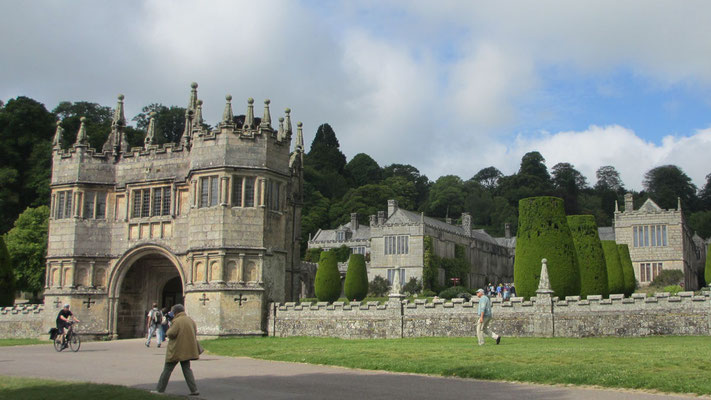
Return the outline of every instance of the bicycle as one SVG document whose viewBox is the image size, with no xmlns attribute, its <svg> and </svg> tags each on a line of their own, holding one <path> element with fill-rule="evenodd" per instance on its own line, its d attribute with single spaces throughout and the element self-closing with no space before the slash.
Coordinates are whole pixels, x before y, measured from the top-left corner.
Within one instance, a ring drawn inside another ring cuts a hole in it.
<svg viewBox="0 0 711 400">
<path fill-rule="evenodd" d="M 70 348 L 73 352 L 77 352 L 80 348 L 81 344 L 80 336 L 74 332 L 73 325 L 74 327 L 74 322 L 70 322 L 65 335 L 61 343 L 54 339 L 54 347 L 57 352 L 60 352 L 66 348 Z"/>
</svg>

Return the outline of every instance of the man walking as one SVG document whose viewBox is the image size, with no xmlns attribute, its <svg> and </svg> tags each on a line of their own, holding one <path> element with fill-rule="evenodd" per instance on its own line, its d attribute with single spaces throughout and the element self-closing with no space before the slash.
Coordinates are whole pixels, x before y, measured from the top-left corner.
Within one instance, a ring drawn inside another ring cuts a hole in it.
<svg viewBox="0 0 711 400">
<path fill-rule="evenodd" d="M 166 334 L 169 340 L 166 355 L 164 369 L 160 377 L 156 390 L 159 393 L 163 393 L 167 386 L 170 377 L 175 366 L 180 362 L 183 374 L 190 391 L 190 395 L 195 396 L 199 395 L 198 390 L 193 373 L 190 367 L 190 360 L 198 360 L 200 353 L 196 336 L 196 326 L 193 320 L 185 314 L 184 305 L 177 304 L 172 307 L 172 312 L 175 316 L 169 329 Z"/>
<path fill-rule="evenodd" d="M 476 327 L 479 346 L 484 345 L 485 334 L 490 336 L 495 339 L 497 346 L 500 342 L 501 336 L 490 330 L 488 326 L 492 318 L 491 305 L 490 299 L 485 295 L 483 289 L 478 289 L 476 294 L 479 299 L 477 315 L 478 315 L 477 328 Z"/>
<path fill-rule="evenodd" d="M 163 318 L 161 311 L 157 307 L 157 303 L 153 303 L 152 308 L 147 315 L 147 321 L 148 335 L 146 343 L 145 342 L 146 347 L 150 347 L 150 343 L 151 339 L 154 334 L 156 335 L 156 339 L 158 344 L 157 347 L 161 347 L 161 340 L 160 333 L 161 325 Z"/>
</svg>

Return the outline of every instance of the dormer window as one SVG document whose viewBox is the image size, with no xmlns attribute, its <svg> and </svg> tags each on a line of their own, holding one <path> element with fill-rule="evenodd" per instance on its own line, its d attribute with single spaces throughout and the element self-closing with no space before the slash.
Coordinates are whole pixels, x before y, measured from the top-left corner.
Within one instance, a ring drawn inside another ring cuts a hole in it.
<svg viewBox="0 0 711 400">
<path fill-rule="evenodd" d="M 345 231 L 336 231 L 337 241 L 341 242 L 346 240 L 346 236 Z"/>
</svg>

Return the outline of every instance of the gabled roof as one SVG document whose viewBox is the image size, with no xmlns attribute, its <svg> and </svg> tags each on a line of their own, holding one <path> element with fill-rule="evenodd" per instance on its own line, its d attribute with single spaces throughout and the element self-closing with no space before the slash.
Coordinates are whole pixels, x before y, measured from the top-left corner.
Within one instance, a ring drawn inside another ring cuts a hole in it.
<svg viewBox="0 0 711 400">
<path fill-rule="evenodd" d="M 598 227 L 598 235 L 600 240 L 615 240 L 615 236 L 614 227 Z"/>
<path fill-rule="evenodd" d="M 318 242 L 337 241 L 337 231 L 344 230 L 351 232 L 351 237 L 346 241 L 366 240 L 370 240 L 370 227 L 367 225 L 359 224 L 358 229 L 354 231 L 351 227 L 351 222 L 341 225 L 335 229 L 323 229 L 318 231 L 316 235 L 312 238 L 311 242 Z"/>
<path fill-rule="evenodd" d="M 459 225 L 452 225 L 434 218 L 429 217 L 410 211 L 398 208 L 387 220 L 385 224 L 393 224 L 410 223 L 414 224 L 419 223 L 423 220 L 425 225 L 435 229 L 452 233 L 464 236 L 470 236 L 475 239 L 493 244 L 502 245 L 482 229 L 472 230 L 469 235 L 467 235 L 464 228 Z"/>
<path fill-rule="evenodd" d="M 639 211 L 652 212 L 658 212 L 663 211 L 661 207 L 660 207 L 650 198 L 649 197 L 639 209 Z"/>
</svg>

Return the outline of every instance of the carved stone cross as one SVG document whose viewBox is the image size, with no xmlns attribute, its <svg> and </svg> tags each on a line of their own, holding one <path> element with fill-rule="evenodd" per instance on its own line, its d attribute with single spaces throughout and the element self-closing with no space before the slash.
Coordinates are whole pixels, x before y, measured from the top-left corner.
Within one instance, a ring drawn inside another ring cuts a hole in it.
<svg viewBox="0 0 711 400">
<path fill-rule="evenodd" d="M 60 308 L 61 302 L 59 298 L 56 298 L 55 302 L 54 303 L 56 307 L 56 308 Z"/>
<path fill-rule="evenodd" d="M 96 303 L 96 302 L 91 300 L 91 297 L 88 297 L 88 299 L 82 303 L 85 304 L 87 307 L 88 310 L 91 306 L 91 305 Z"/>
<path fill-rule="evenodd" d="M 206 305 L 206 302 L 209 301 L 209 297 L 208 299 L 205 293 L 203 293 L 202 298 L 198 299 L 204 304 L 202 305 Z"/>
<path fill-rule="evenodd" d="M 248 300 L 248 298 L 243 296 L 240 292 L 239 296 L 234 298 L 234 301 L 237 302 L 238 302 L 238 306 L 241 307 L 243 302 L 247 302 Z"/>
</svg>

